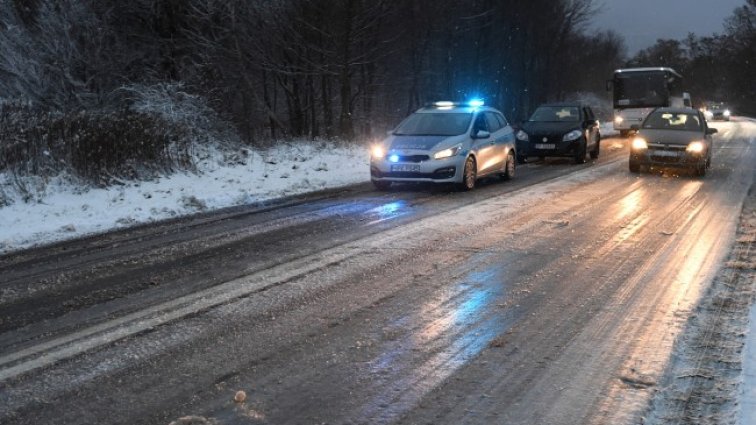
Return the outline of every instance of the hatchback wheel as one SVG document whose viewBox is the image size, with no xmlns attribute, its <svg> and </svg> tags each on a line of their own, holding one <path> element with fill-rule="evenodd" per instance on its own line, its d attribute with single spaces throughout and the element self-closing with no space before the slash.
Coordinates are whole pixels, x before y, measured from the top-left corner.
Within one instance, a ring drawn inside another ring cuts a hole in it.
<svg viewBox="0 0 756 425">
<path fill-rule="evenodd" d="M 503 173 L 500 174 L 500 178 L 505 181 L 512 179 L 515 175 L 516 169 L 516 165 L 515 155 L 510 151 L 507 157 L 507 159 L 505 164 Z"/>
<path fill-rule="evenodd" d="M 477 177 L 476 163 L 474 157 L 468 157 L 465 162 L 463 174 L 463 180 L 459 187 L 463 190 L 470 190 L 474 189 Z"/>
<path fill-rule="evenodd" d="M 599 135 L 596 140 L 594 150 L 590 151 L 590 155 L 591 159 L 596 159 L 599 157 L 600 151 L 600 135 Z"/>
<path fill-rule="evenodd" d="M 706 162 L 704 161 L 694 166 L 694 172 L 696 176 L 703 177 L 707 174 L 707 169 Z"/>
<path fill-rule="evenodd" d="M 586 149 L 587 151 L 586 142 L 584 141 L 580 143 L 575 152 L 574 158 L 574 162 L 577 164 L 582 164 L 586 162 L 585 155 L 586 157 Z"/>
</svg>

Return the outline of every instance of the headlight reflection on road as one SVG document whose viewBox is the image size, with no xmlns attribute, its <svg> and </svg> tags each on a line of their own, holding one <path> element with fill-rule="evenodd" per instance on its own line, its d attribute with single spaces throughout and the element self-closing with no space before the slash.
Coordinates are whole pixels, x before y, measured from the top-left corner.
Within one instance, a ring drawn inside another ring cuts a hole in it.
<svg viewBox="0 0 756 425">
<path fill-rule="evenodd" d="M 369 362 L 369 377 L 378 376 L 389 385 L 375 395 L 374 399 L 366 403 L 361 416 L 372 417 L 378 414 L 387 421 L 418 402 L 428 390 L 437 386 L 488 346 L 493 339 L 502 334 L 510 324 L 501 316 L 503 310 L 495 307 L 494 303 L 509 289 L 506 280 L 506 269 L 500 265 L 484 267 L 481 272 L 471 272 L 457 283 L 449 282 L 448 289 L 442 290 L 417 308 L 415 312 L 392 323 L 389 330 L 396 329 L 400 336 L 404 331 L 410 330 L 400 338 L 391 338 L 387 341 L 381 355 Z M 408 362 L 414 365 L 409 368 L 404 366 Z"/>
<path fill-rule="evenodd" d="M 365 213 L 369 216 L 375 216 L 375 219 L 367 223 L 369 225 L 376 224 L 408 213 L 406 203 L 406 201 L 394 201 L 369 210 Z"/>
</svg>

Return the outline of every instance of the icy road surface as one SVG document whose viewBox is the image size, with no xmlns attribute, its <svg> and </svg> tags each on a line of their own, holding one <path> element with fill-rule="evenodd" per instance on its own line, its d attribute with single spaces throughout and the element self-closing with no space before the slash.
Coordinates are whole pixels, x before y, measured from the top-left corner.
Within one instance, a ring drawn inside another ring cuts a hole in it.
<svg viewBox="0 0 756 425">
<path fill-rule="evenodd" d="M 666 170 L 634 176 L 627 171 L 626 140 L 604 139 L 599 161 L 579 166 L 557 159 L 523 165 L 512 182 L 489 182 L 470 194 L 413 186 L 378 194 L 365 187 L 262 209 L 244 208 L 96 237 L 0 257 L 0 423 L 29 424 L 91 423 L 160 424 L 191 422 L 229 424 L 467 424 L 636 424 L 647 411 L 682 328 L 729 253 L 743 202 L 754 179 L 756 123 L 742 121 L 719 124 L 711 173 L 703 179 Z"/>
</svg>

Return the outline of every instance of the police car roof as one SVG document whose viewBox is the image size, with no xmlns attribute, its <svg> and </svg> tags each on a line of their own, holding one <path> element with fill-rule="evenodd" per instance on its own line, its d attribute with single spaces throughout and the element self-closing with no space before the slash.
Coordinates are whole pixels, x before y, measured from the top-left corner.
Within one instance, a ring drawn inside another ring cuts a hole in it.
<svg viewBox="0 0 756 425">
<path fill-rule="evenodd" d="M 496 111 L 496 109 L 486 106 L 482 106 L 474 107 L 467 105 L 441 106 L 434 106 L 425 106 L 421 108 L 415 112 L 419 113 L 472 113 L 478 111 Z"/>
</svg>

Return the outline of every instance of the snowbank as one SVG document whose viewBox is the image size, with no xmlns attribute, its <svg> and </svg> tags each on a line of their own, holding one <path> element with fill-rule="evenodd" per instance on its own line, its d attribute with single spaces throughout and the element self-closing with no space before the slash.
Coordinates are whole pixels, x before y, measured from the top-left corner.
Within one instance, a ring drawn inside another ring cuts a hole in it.
<svg viewBox="0 0 756 425">
<path fill-rule="evenodd" d="M 128 182 L 105 189 L 83 187 L 65 174 L 45 182 L 36 182 L 33 178 L 23 182 L 24 186 L 33 188 L 32 194 L 18 191 L 18 184 L 11 175 L 0 174 L 0 197 L 6 200 L 0 203 L 0 253 L 111 230 L 136 224 L 152 222 L 208 210 L 253 203 L 280 197 L 369 181 L 369 156 L 365 147 L 354 145 L 346 146 L 315 142 L 303 142 L 279 146 L 263 151 L 241 150 L 231 153 L 209 148 L 198 154 L 196 173 L 178 173 L 152 181 Z"/>
</svg>

